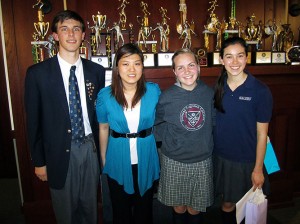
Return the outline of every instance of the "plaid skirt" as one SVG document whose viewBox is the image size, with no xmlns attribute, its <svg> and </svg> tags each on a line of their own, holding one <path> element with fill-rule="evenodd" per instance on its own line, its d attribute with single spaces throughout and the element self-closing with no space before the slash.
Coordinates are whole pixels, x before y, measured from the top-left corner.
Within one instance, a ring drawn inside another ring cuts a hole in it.
<svg viewBox="0 0 300 224">
<path fill-rule="evenodd" d="M 236 162 L 225 159 L 216 155 L 213 156 L 214 172 L 214 186 L 216 197 L 221 195 L 224 202 L 230 202 L 235 203 L 239 201 L 243 197 L 245 193 L 249 191 L 252 186 L 252 182 L 251 177 L 253 169 L 254 169 L 255 163 Z M 264 167 L 264 174 L 265 180 L 262 189 L 265 195 L 268 195 L 270 192 L 270 186 L 267 173 Z"/>
<path fill-rule="evenodd" d="M 195 163 L 183 163 L 173 160 L 162 154 L 161 155 L 161 174 L 158 187 L 158 200 L 162 203 L 168 206 L 180 206 L 184 205 L 192 208 L 197 211 L 206 212 L 206 208 L 212 205 L 213 201 L 213 170 L 212 159 L 211 157 L 203 161 Z"/>
</svg>

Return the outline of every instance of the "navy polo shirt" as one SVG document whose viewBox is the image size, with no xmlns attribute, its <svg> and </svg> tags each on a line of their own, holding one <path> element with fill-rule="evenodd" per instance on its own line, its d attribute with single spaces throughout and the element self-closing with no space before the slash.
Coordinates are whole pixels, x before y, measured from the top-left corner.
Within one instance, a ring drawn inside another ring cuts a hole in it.
<svg viewBox="0 0 300 224">
<path fill-rule="evenodd" d="M 223 107 L 226 113 L 217 112 L 216 125 L 214 133 L 214 139 L 215 143 L 214 152 L 220 156 L 231 161 L 248 162 L 255 162 L 256 156 L 257 132 L 257 128 L 256 126 L 257 122 L 264 123 L 269 123 L 272 115 L 272 106 L 273 102 L 271 93 L 268 87 L 249 73 L 244 83 L 233 91 L 229 87 L 227 84 L 227 80 L 225 80 L 224 86 Z"/>
</svg>

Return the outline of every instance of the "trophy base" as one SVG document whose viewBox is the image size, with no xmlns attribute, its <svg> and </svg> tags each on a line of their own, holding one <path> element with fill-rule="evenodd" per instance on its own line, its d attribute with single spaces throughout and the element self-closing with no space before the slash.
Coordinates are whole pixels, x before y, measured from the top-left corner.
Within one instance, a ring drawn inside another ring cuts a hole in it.
<svg viewBox="0 0 300 224">
<path fill-rule="evenodd" d="M 92 61 L 103 66 L 105 68 L 110 68 L 110 61 L 108 56 L 91 56 L 91 61 Z"/>
<path fill-rule="evenodd" d="M 158 53 L 157 54 L 157 65 L 160 66 L 172 66 L 172 56 L 175 54 L 170 52 L 166 53 L 160 53 L 162 52 Z"/>
<path fill-rule="evenodd" d="M 272 56 L 270 51 L 257 51 L 259 52 L 255 52 L 255 58 L 254 63 L 257 64 L 268 64 L 272 63 L 271 56 Z"/>
<path fill-rule="evenodd" d="M 156 58 L 157 58 L 154 53 L 143 53 L 144 59 L 144 67 L 155 67 L 157 63 L 155 62 L 157 61 Z"/>
<path fill-rule="evenodd" d="M 286 62 L 286 52 L 272 52 L 272 63 L 275 64 L 285 64 Z"/>
</svg>

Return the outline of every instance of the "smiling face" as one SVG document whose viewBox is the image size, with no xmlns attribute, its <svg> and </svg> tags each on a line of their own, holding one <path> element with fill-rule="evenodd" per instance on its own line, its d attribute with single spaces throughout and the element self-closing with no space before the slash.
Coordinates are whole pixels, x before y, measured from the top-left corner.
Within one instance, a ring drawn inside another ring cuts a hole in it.
<svg viewBox="0 0 300 224">
<path fill-rule="evenodd" d="M 241 44 L 237 43 L 236 44 L 230 45 L 229 45 L 224 49 L 223 58 L 220 58 L 221 63 L 224 65 L 227 72 L 228 76 L 233 76 L 231 77 L 242 75 L 247 62 L 247 57 L 245 49 Z"/>
<path fill-rule="evenodd" d="M 130 54 L 132 55 L 125 54 L 118 62 L 118 71 L 121 79 L 124 86 L 133 85 L 137 85 L 138 80 L 141 78 L 143 70 L 143 64 L 141 59 L 139 55 L 137 54 Z"/>
<path fill-rule="evenodd" d="M 79 53 L 79 48 L 84 38 L 85 34 L 82 30 L 81 26 L 82 27 L 80 22 L 73 19 L 67 19 L 62 22 L 58 22 L 57 27 L 57 32 L 54 32 L 53 35 L 54 39 L 59 42 L 59 50 L 60 54 L 64 54 L 73 52 L 78 53 Z"/>
<path fill-rule="evenodd" d="M 199 76 L 200 72 L 200 67 L 195 60 L 195 58 L 193 54 L 189 53 L 181 53 L 183 54 L 178 54 L 174 59 L 174 67 L 173 71 L 181 85 L 181 87 L 187 90 L 192 90 L 196 87 L 197 83 L 196 81 Z"/>
</svg>

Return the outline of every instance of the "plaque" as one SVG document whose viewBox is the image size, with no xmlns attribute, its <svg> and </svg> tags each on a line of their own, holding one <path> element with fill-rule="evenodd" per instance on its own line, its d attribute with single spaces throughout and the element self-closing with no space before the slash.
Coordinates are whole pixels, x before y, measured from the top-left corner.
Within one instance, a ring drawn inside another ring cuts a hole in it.
<svg viewBox="0 0 300 224">
<path fill-rule="evenodd" d="M 172 57 L 174 53 L 158 53 L 157 56 L 158 57 L 157 61 L 158 66 L 172 66 Z"/>
<path fill-rule="evenodd" d="M 101 65 L 105 68 L 110 68 L 110 61 L 108 56 L 91 56 L 91 61 L 92 61 Z"/>
<path fill-rule="evenodd" d="M 144 67 L 152 67 L 156 66 L 155 59 L 155 54 L 151 53 L 143 53 L 144 59 Z"/>
<path fill-rule="evenodd" d="M 271 52 L 263 51 L 258 51 L 260 52 L 256 52 L 255 63 L 256 64 L 267 64 L 271 63 Z"/>
<path fill-rule="evenodd" d="M 300 46 L 294 46 L 290 48 L 289 48 L 286 54 L 287 56 L 287 61 L 293 65 L 300 65 Z"/>
<path fill-rule="evenodd" d="M 286 63 L 286 59 L 285 55 L 286 57 L 286 52 L 272 52 L 272 63 L 277 64 L 275 63 L 281 64 L 279 63 L 283 64 Z"/>
<path fill-rule="evenodd" d="M 198 61 L 200 66 L 206 67 L 208 64 L 207 55 L 205 50 L 204 49 L 200 49 L 197 51 Z"/>
<path fill-rule="evenodd" d="M 105 71 L 105 86 L 109 86 L 111 84 L 112 80 L 112 70 L 108 69 Z"/>
</svg>

